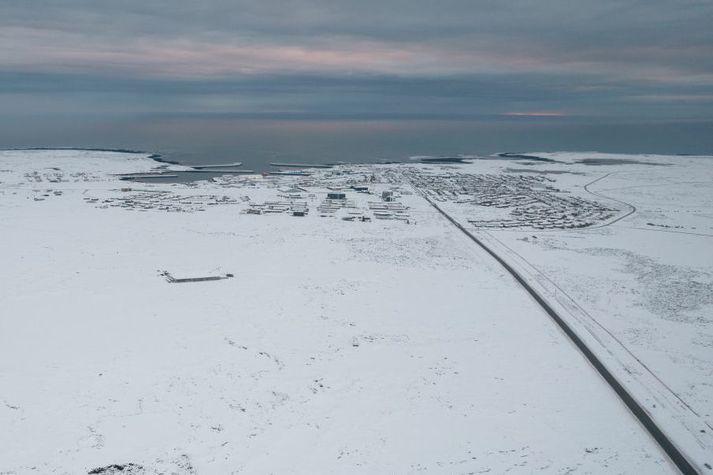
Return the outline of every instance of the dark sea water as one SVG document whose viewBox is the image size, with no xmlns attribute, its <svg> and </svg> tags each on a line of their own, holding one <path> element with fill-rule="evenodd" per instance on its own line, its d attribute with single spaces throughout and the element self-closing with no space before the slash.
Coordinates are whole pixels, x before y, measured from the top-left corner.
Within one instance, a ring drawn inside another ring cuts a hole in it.
<svg viewBox="0 0 713 475">
<path fill-rule="evenodd" d="M 0 148 L 64 147 L 130 149 L 161 154 L 164 159 L 186 164 L 216 164 L 240 161 L 245 168 L 261 171 L 269 169 L 269 162 L 292 162 L 309 163 L 403 161 L 414 155 L 448 156 L 457 154 L 486 155 L 498 152 L 571 151 L 593 151 L 631 153 L 695 154 L 713 154 L 713 122 L 664 122 L 615 124 L 582 122 L 562 119 L 526 120 L 315 120 L 300 119 L 286 120 L 212 117 L 136 118 L 123 119 L 35 117 L 23 119 L 0 119 Z"/>
</svg>

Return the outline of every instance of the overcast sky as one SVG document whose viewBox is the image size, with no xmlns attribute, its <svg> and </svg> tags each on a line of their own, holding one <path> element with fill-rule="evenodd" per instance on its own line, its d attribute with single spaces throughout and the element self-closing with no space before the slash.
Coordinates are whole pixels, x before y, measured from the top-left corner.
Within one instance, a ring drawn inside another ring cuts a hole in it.
<svg viewBox="0 0 713 475">
<path fill-rule="evenodd" d="M 534 120 L 557 116 L 596 120 L 635 120 L 639 119 L 684 120 L 713 118 L 713 6 L 712 0 L 358 0 L 110 0 L 1 0 L 0 11 L 0 116 L 62 115 L 223 114 L 287 117 L 394 117 L 405 118 L 530 117 Z"/>
</svg>

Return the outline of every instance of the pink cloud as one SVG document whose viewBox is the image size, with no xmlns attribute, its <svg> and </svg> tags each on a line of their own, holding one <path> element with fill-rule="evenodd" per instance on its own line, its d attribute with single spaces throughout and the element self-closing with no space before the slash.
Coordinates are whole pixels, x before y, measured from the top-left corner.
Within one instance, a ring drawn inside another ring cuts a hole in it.
<svg viewBox="0 0 713 475">
<path fill-rule="evenodd" d="M 569 115 L 563 112 L 555 111 L 513 111 L 500 114 L 504 116 L 525 117 L 564 117 Z"/>
<path fill-rule="evenodd" d="M 8 28 L 0 31 L 0 68 L 20 67 L 37 70 L 125 72 L 149 76 L 195 77 L 224 76 L 278 72 L 372 72 L 381 73 L 434 72 L 452 69 L 447 60 L 433 52 L 429 53 L 415 45 L 392 44 L 384 42 L 338 38 L 295 44 L 256 42 L 250 39 L 232 38 L 223 41 L 199 39 L 189 40 L 178 38 L 127 38 L 120 41 L 101 41 L 88 44 L 83 36 L 77 33 L 27 28 Z"/>
<path fill-rule="evenodd" d="M 139 36 L 91 38 L 80 31 L 11 26 L 0 29 L 0 69 L 18 69 L 41 71 L 91 72 L 129 74 L 146 77 L 203 78 L 272 73 L 320 73 L 324 72 L 411 75 L 554 73 L 569 73 L 591 74 L 608 78 L 629 79 L 658 83 L 713 84 L 713 73 L 686 71 L 673 66 L 654 62 L 633 63 L 622 51 L 615 59 L 593 50 L 582 56 L 557 50 L 550 50 L 534 45 L 528 48 L 498 45 L 485 41 L 468 43 L 467 47 L 458 42 L 405 43 L 351 38 L 347 36 L 321 37 L 279 42 L 234 36 L 204 36 L 196 38 Z M 632 49 L 627 55 L 634 55 L 636 50 Z"/>
</svg>

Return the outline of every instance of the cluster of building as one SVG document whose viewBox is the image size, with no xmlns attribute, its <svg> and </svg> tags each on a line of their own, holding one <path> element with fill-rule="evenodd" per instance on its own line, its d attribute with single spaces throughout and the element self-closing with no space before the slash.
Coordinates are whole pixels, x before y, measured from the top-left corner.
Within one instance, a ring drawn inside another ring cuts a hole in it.
<svg viewBox="0 0 713 475">
<path fill-rule="evenodd" d="M 311 212 L 320 217 L 329 217 L 346 221 L 365 222 L 375 220 L 394 220 L 413 223 L 408 207 L 400 201 L 402 195 L 411 193 L 400 184 L 385 185 L 373 168 L 356 166 L 352 169 L 330 169 L 304 176 L 290 176 L 226 175 L 212 179 L 209 188 L 223 189 L 225 193 L 206 194 L 204 182 L 183 183 L 179 186 L 161 187 L 149 185 L 138 188 L 133 185 L 115 189 L 111 195 L 98 197 L 90 192 L 83 197 L 87 203 L 100 208 L 119 208 L 142 211 L 193 212 L 204 211 L 211 206 L 228 204 L 237 205 L 236 212 L 247 215 L 261 215 L 280 214 L 306 218 Z"/>
<path fill-rule="evenodd" d="M 341 217 L 359 216 L 363 216 L 363 212 L 359 210 L 354 201 L 350 199 L 347 199 L 347 193 L 340 191 L 330 191 L 319 205 L 317 209 L 321 217 L 334 217 L 341 213 L 346 215 Z"/>
<path fill-rule="evenodd" d="M 245 214 L 257 215 L 266 214 L 290 214 L 294 216 L 302 217 L 308 215 L 309 209 L 307 202 L 290 200 L 289 201 L 277 200 L 269 200 L 261 203 L 249 203 L 248 208 L 242 211 Z"/>
<path fill-rule="evenodd" d="M 94 181 L 98 179 L 98 177 L 86 172 L 82 172 L 66 173 L 57 168 L 49 168 L 40 172 L 35 170 L 24 174 L 24 178 L 29 182 L 39 183 L 44 182 L 56 183 L 71 182 L 83 182 Z"/>
<path fill-rule="evenodd" d="M 381 201 L 367 201 L 358 197 L 363 194 L 374 195 L 373 191 L 368 186 L 361 184 L 353 184 L 337 183 L 327 180 L 319 181 L 311 177 L 309 180 L 288 186 L 278 188 L 277 196 L 282 199 L 257 203 L 250 203 L 243 213 L 252 215 L 271 214 L 289 214 L 293 216 L 305 216 L 309 214 L 310 206 L 315 209 L 319 217 L 328 217 L 337 218 L 347 221 L 367 222 L 373 219 L 395 219 L 409 222 L 408 207 L 397 201 L 397 195 L 391 190 L 383 191 L 380 195 Z M 321 195 L 320 202 L 316 203 Z"/>
<path fill-rule="evenodd" d="M 33 201 L 43 201 L 51 197 L 56 196 L 60 196 L 64 193 L 59 190 L 43 190 L 36 189 L 32 190 L 33 194 Z"/>
<path fill-rule="evenodd" d="M 117 207 L 132 210 L 144 211 L 155 210 L 171 212 L 190 212 L 205 211 L 208 206 L 236 204 L 237 200 L 224 195 L 181 195 L 170 191 L 154 190 L 134 190 L 130 188 L 122 188 L 120 194 L 111 198 L 101 199 L 88 197 L 84 200 L 101 208 Z"/>
<path fill-rule="evenodd" d="M 467 220 L 472 226 L 487 228 L 519 228 L 552 229 L 583 228 L 605 221 L 615 216 L 618 210 L 607 207 L 597 202 L 578 197 L 552 186 L 553 180 L 549 177 L 500 174 L 468 174 L 451 172 L 438 174 L 422 173 L 414 169 L 404 172 L 413 185 L 423 190 L 434 200 L 480 207 L 468 211 L 473 218 Z"/>
</svg>

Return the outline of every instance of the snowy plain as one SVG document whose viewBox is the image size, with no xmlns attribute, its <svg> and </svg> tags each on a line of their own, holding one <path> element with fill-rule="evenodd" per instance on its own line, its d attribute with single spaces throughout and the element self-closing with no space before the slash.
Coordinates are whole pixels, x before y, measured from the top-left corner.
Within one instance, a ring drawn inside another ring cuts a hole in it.
<svg viewBox="0 0 713 475">
<path fill-rule="evenodd" d="M 528 175 L 528 171 L 508 172 L 518 161 L 494 160 L 462 165 L 352 165 L 317 171 L 310 177 L 229 177 L 189 184 L 123 182 L 116 174 L 152 172 L 160 165 L 146 155 L 81 151 L 0 151 L 0 446 L 0 473 L 602 473 L 673 473 L 675 469 L 618 398 L 556 326 L 503 269 L 427 203 L 414 186 L 416 176 L 448 174 Z M 711 229 L 711 181 L 706 158 L 654 157 L 649 160 L 677 161 L 672 166 L 612 165 L 613 170 L 575 162 L 581 157 L 569 154 L 520 169 L 576 171 L 552 175 L 558 187 L 602 204 L 591 208 L 590 218 L 613 215 L 586 229 L 482 229 L 559 285 L 649 367 L 710 427 L 711 401 L 710 239 Z M 464 221 L 509 212 L 507 207 L 478 206 L 457 193 L 442 197 L 442 206 Z M 672 430 L 700 462 L 710 448 L 704 434 L 694 439 L 671 423 Z M 170 283 L 163 272 L 179 277 L 234 276 L 207 282 Z M 654 193 L 662 171 L 680 173 L 682 178 L 670 178 L 666 197 Z M 602 196 L 637 205 L 635 214 L 604 227 L 628 211 L 625 205 Z M 596 183 L 597 198 L 582 187 L 607 172 L 612 174 Z M 345 192 L 347 201 L 331 202 L 327 193 Z M 383 191 L 392 192 L 395 201 L 382 202 Z M 352 185 L 368 186 L 369 193 L 354 192 Z M 291 211 L 307 208 L 307 216 L 293 216 Z"/>
<path fill-rule="evenodd" d="M 545 220 L 532 219 L 513 224 L 511 212 L 521 206 L 517 203 L 499 210 L 500 216 L 484 226 L 481 217 L 493 215 L 493 208 L 474 205 L 465 192 L 442 198 L 431 191 L 448 211 L 512 265 L 571 322 L 627 387 L 702 470 L 710 471 L 713 444 L 713 232 L 713 156 L 668 156 L 562 152 L 522 154 L 516 165 L 501 160 L 476 162 L 458 167 L 458 175 L 483 174 L 514 177 L 524 175 L 538 177 L 554 188 L 550 196 L 587 200 L 613 210 L 610 216 L 585 227 L 566 227 L 582 217 L 559 218 L 564 226 Z M 562 206 L 556 213 L 580 213 L 580 207 Z M 428 170 L 425 174 L 442 175 L 444 170 Z"/>
</svg>

